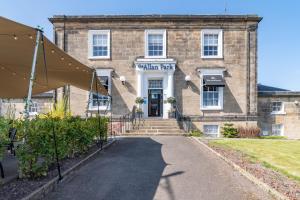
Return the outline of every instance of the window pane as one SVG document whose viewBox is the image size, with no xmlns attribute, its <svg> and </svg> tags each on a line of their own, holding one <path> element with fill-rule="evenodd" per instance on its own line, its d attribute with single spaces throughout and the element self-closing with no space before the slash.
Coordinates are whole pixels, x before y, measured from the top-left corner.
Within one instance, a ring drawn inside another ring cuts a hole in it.
<svg viewBox="0 0 300 200">
<path fill-rule="evenodd" d="M 162 56 L 163 54 L 163 34 L 148 34 L 148 56 Z"/>
<path fill-rule="evenodd" d="M 163 88 L 163 81 L 161 80 L 149 80 L 148 83 L 148 88 L 153 88 L 151 89 L 155 88 L 158 88 L 159 89 Z"/>
<path fill-rule="evenodd" d="M 204 125 L 203 130 L 204 128 L 203 132 L 204 130 L 204 134 L 211 135 L 217 135 L 218 133 L 218 125 Z"/>
<path fill-rule="evenodd" d="M 218 34 L 204 34 L 203 49 L 203 54 L 206 56 L 217 56 L 218 54 Z"/>
<path fill-rule="evenodd" d="M 212 106 L 219 106 L 219 92 L 218 87 L 214 86 L 204 86 L 203 89 L 203 107 Z"/>
<path fill-rule="evenodd" d="M 93 36 L 93 56 L 107 56 L 108 54 L 108 35 L 106 34 L 96 34 L 94 35 Z"/>
</svg>

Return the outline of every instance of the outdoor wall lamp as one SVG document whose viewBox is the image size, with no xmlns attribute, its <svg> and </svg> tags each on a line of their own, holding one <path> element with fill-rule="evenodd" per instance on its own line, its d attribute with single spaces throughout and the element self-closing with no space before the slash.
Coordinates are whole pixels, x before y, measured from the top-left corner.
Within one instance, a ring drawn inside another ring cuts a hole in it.
<svg viewBox="0 0 300 200">
<path fill-rule="evenodd" d="M 186 75 L 185 78 L 186 84 L 189 85 L 191 81 L 191 76 L 190 75 Z"/>
<path fill-rule="evenodd" d="M 296 103 L 294 104 L 298 106 L 299 105 L 299 101 L 296 100 L 294 103 Z"/>
<path fill-rule="evenodd" d="M 122 85 L 125 85 L 126 81 L 126 80 L 125 76 L 120 76 L 120 80 L 122 83 Z"/>
</svg>

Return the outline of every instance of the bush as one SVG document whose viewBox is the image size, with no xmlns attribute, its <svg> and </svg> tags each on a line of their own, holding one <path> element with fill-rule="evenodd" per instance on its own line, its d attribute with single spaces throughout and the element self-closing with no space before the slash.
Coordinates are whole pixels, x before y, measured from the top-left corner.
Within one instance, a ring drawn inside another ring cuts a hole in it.
<svg viewBox="0 0 300 200">
<path fill-rule="evenodd" d="M 193 130 L 190 132 L 190 136 L 199 137 L 203 136 L 203 132 L 202 132 L 199 130 Z"/>
<path fill-rule="evenodd" d="M 234 125 L 230 123 L 225 123 L 223 127 L 222 126 L 222 131 L 221 131 L 224 137 L 229 138 L 234 138 L 238 137 L 238 130 L 232 126 Z"/>
<path fill-rule="evenodd" d="M 90 146 L 94 144 L 94 140 L 98 138 L 101 134 L 102 139 L 107 140 L 107 126 L 108 118 L 101 118 L 100 134 L 99 131 L 99 123 L 98 118 L 90 118 L 86 120 L 79 117 L 69 117 L 61 119 L 57 117 L 44 116 L 44 118 L 36 117 L 29 122 L 27 121 L 18 121 L 17 124 L 18 133 L 25 139 L 25 144 L 21 145 L 17 150 L 17 155 L 19 162 L 19 166 L 22 176 L 27 177 L 34 178 L 47 175 L 48 170 L 51 165 L 55 163 L 55 152 L 53 136 L 53 124 L 56 136 L 58 155 L 59 159 L 63 159 L 69 157 L 73 157 L 77 154 L 86 152 Z M 27 131 L 25 131 L 27 126 Z"/>
<path fill-rule="evenodd" d="M 259 128 L 257 127 L 238 127 L 238 137 L 243 138 L 255 138 L 260 136 L 260 132 L 261 132 Z"/>
<path fill-rule="evenodd" d="M 5 151 L 5 145 L 8 144 L 9 140 L 8 136 L 9 126 L 9 120 L 6 119 L 2 117 L 0 117 L 0 160 L 2 159 Z"/>
</svg>

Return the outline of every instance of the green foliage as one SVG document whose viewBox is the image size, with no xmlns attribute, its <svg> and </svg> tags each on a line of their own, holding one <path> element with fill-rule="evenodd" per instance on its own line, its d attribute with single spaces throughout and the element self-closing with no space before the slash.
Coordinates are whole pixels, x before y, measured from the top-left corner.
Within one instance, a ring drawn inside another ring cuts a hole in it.
<svg viewBox="0 0 300 200">
<path fill-rule="evenodd" d="M 0 161 L 3 157 L 3 155 L 5 151 L 5 146 L 9 141 L 8 135 L 9 127 L 9 120 L 2 117 L 0 117 Z"/>
<path fill-rule="evenodd" d="M 39 117 L 42 118 L 48 117 L 50 116 L 54 118 L 58 118 L 63 119 L 61 118 L 71 117 L 71 112 L 66 109 L 66 100 L 64 99 L 59 100 L 55 105 L 54 104 L 52 110 L 46 114 L 40 114 Z"/>
<path fill-rule="evenodd" d="M 135 103 L 138 104 L 143 104 L 144 103 L 144 99 L 142 97 L 138 97 L 135 99 Z"/>
<path fill-rule="evenodd" d="M 234 138 L 238 137 L 238 130 L 232 125 L 234 124 L 229 123 L 225 123 L 223 127 L 222 126 L 222 131 L 221 131 L 224 137 L 229 138 Z"/>
<path fill-rule="evenodd" d="M 176 103 L 176 101 L 175 97 L 168 97 L 167 99 L 167 103 L 174 104 Z"/>
<path fill-rule="evenodd" d="M 93 145 L 95 140 L 101 135 L 102 139 L 107 140 L 107 128 L 108 118 L 100 118 L 100 134 L 99 132 L 99 118 L 90 118 L 86 120 L 79 117 L 68 117 L 64 118 L 54 117 L 46 115 L 42 118 L 37 116 L 29 122 L 23 121 L 17 121 L 17 126 L 18 132 L 22 137 L 26 138 L 26 142 L 17 149 L 17 155 L 19 162 L 19 167 L 23 177 L 27 177 L 34 178 L 47 175 L 49 166 L 55 163 L 55 152 L 54 143 L 53 126 L 56 136 L 58 155 L 59 159 L 63 159 L 69 157 L 73 157 L 77 154 L 84 153 Z M 27 131 L 25 131 L 26 123 L 27 123 Z"/>
<path fill-rule="evenodd" d="M 202 132 L 199 130 L 193 130 L 190 132 L 190 136 L 199 137 L 203 136 L 203 132 Z"/>
</svg>

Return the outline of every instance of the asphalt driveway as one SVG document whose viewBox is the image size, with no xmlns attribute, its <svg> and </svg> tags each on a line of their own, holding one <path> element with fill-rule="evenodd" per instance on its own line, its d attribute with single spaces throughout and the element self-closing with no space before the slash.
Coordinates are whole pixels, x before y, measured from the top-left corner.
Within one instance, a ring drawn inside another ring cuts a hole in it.
<svg viewBox="0 0 300 200">
<path fill-rule="evenodd" d="M 217 157 L 206 149 L 195 142 L 185 137 L 175 136 L 158 136 L 156 137 L 135 137 L 121 138 L 109 148 L 100 153 L 96 158 L 86 165 L 79 169 L 71 179 L 60 184 L 57 190 L 49 194 L 47 199 L 67 199 L 78 200 L 87 199 L 91 200 L 95 199 L 116 200 L 122 199 L 127 200 L 133 200 L 137 199 L 148 200 L 152 199 L 173 200 L 177 199 L 182 200 L 204 200 L 209 199 L 214 200 L 223 199 L 221 200 L 264 199 L 273 199 L 271 197 L 231 168 L 227 163 Z"/>
</svg>

